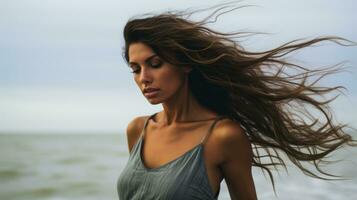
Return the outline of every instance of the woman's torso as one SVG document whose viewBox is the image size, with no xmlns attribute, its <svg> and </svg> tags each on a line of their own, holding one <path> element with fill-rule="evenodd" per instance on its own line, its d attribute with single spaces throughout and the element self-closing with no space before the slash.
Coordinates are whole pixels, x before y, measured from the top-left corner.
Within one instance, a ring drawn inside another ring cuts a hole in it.
<svg viewBox="0 0 357 200">
<path fill-rule="evenodd" d="M 207 131 L 203 135 L 201 142 L 177 156 L 160 165 L 149 164 L 156 167 L 147 167 L 146 159 L 151 157 L 146 157 L 144 149 L 145 149 L 147 141 L 146 127 L 150 119 L 158 113 L 156 113 L 146 118 L 140 137 L 132 148 L 127 164 L 120 175 L 117 183 L 119 196 L 120 200 L 133 199 L 217 199 L 218 194 L 220 189 L 219 184 L 222 179 L 217 166 L 206 156 L 207 152 L 206 147 L 206 142 L 214 126 L 218 120 L 224 118 L 221 116 L 217 117 L 210 125 Z M 171 151 L 160 153 L 168 155 Z M 152 142 L 153 138 L 147 140 Z M 163 157 L 158 154 L 157 157 Z"/>
</svg>

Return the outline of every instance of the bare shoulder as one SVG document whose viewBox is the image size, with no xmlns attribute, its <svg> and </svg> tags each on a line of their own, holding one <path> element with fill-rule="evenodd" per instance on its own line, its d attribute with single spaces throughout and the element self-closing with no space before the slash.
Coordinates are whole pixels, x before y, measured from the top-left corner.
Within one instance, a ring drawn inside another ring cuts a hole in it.
<svg viewBox="0 0 357 200">
<path fill-rule="evenodd" d="M 244 157 L 250 157 L 252 152 L 251 151 L 251 144 L 249 139 L 245 131 L 242 126 L 239 122 L 228 119 L 223 119 L 218 121 L 215 128 L 213 132 L 213 137 L 222 157 L 222 162 L 226 162 L 233 158 L 244 154 Z"/>
<path fill-rule="evenodd" d="M 127 140 L 129 152 L 131 152 L 132 148 L 136 142 L 139 138 L 145 122 L 148 116 L 137 116 L 139 117 L 134 117 L 128 124 L 126 130 Z"/>
<path fill-rule="evenodd" d="M 256 200 L 257 198 L 253 179 L 251 169 L 253 160 L 253 156 L 251 144 L 250 140 L 248 136 L 243 128 L 240 123 L 227 119 L 225 119 L 220 121 L 215 132 L 214 133 L 216 144 L 217 149 L 222 157 L 220 164 L 221 171 L 226 182 L 230 195 L 231 199 L 247 199 Z"/>
</svg>

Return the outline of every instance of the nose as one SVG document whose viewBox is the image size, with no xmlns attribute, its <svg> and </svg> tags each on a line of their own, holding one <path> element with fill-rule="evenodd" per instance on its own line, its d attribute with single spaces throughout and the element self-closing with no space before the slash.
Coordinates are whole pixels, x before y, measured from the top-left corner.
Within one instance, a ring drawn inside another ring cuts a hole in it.
<svg viewBox="0 0 357 200">
<path fill-rule="evenodd" d="M 152 76 L 149 68 L 142 68 L 141 71 L 139 79 L 141 83 L 146 84 L 152 82 Z"/>
</svg>

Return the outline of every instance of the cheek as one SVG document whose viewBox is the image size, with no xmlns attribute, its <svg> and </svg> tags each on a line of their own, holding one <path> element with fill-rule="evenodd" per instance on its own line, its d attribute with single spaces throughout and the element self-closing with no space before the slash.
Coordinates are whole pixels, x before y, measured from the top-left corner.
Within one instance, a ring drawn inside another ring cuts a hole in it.
<svg viewBox="0 0 357 200">
<path fill-rule="evenodd" d="M 171 71 L 167 71 L 161 74 L 160 79 L 160 83 L 159 83 L 163 90 L 167 91 L 165 92 L 173 93 L 182 85 L 183 81 L 183 77 L 177 71 L 169 70 Z"/>
<path fill-rule="evenodd" d="M 138 87 L 140 88 L 139 79 L 140 78 L 136 75 L 134 75 L 134 80 Z"/>
</svg>

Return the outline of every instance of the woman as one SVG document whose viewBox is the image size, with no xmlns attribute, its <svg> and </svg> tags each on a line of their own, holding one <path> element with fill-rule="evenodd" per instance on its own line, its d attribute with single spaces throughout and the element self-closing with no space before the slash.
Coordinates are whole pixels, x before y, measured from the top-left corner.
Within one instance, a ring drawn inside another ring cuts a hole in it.
<svg viewBox="0 0 357 200">
<path fill-rule="evenodd" d="M 251 168 L 254 165 L 268 172 L 275 190 L 273 178 L 269 166 L 285 165 L 285 161 L 281 158 L 282 153 L 287 155 L 290 160 L 306 174 L 317 178 L 326 179 L 304 167 L 302 162 L 312 162 L 321 174 L 334 176 L 319 169 L 319 162 L 328 154 L 344 144 L 356 145 L 355 140 L 341 129 L 347 126 L 332 123 L 327 105 L 332 99 L 325 101 L 318 101 L 316 97 L 345 87 L 340 86 L 331 88 L 315 86 L 316 82 L 306 84 L 306 79 L 316 74 L 322 76 L 338 71 L 332 68 L 310 70 L 286 61 L 282 57 L 288 53 L 324 40 L 339 42 L 348 40 L 336 37 L 323 37 L 305 41 L 294 41 L 265 52 L 250 52 L 245 50 L 231 37 L 240 33 L 226 34 L 214 31 L 204 26 L 209 18 L 226 6 L 224 4 L 203 21 L 194 22 L 184 18 L 190 14 L 171 12 L 129 20 L 124 29 L 125 40 L 124 57 L 132 71 L 134 80 L 145 97 L 152 104 L 162 104 L 163 110 L 148 116 L 135 117 L 127 126 L 127 135 L 130 157 L 118 180 L 118 191 L 120 200 L 135 199 L 217 199 L 220 189 L 220 182 L 225 179 L 232 199 L 257 199 Z M 326 122 L 311 115 L 305 106 L 311 106 L 324 114 Z M 284 67 L 303 71 L 293 76 L 283 72 Z"/>
</svg>

